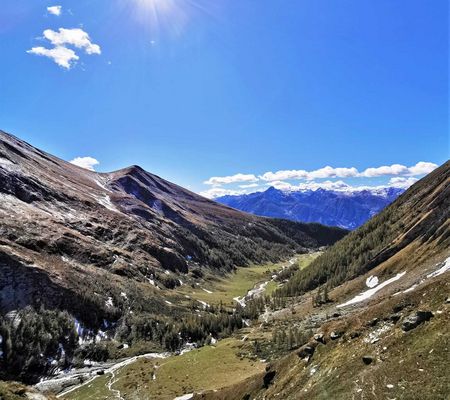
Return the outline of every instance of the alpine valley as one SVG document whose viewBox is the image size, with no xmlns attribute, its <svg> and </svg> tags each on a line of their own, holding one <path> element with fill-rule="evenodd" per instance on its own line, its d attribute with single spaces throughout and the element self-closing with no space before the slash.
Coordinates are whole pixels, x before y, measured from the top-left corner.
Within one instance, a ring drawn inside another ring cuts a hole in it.
<svg viewBox="0 0 450 400">
<path fill-rule="evenodd" d="M 106 174 L 83 169 L 36 148 L 14 136 L 0 131 L 0 374 L 0 399 L 171 399 L 245 400 L 256 399 L 448 399 L 450 247 L 450 160 L 403 192 L 392 188 L 381 193 L 359 192 L 350 195 L 324 191 L 285 193 L 272 188 L 263 193 L 218 199 L 227 206 L 204 198 L 135 166 Z"/>
</svg>

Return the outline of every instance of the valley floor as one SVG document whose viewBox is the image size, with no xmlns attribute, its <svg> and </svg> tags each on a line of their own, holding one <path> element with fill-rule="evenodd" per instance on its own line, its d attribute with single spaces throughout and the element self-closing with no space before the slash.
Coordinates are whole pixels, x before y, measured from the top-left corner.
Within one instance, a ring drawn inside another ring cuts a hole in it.
<svg viewBox="0 0 450 400">
<path fill-rule="evenodd" d="M 185 348 L 181 355 L 172 355 L 165 353 L 157 354 L 153 353 L 130 357 L 119 362 L 98 363 L 90 368 L 75 369 L 39 383 L 37 386 L 40 390 L 60 392 L 58 396 L 69 400 L 137 398 L 170 399 L 189 393 L 207 390 L 215 390 L 235 384 L 253 375 L 263 373 L 266 363 L 253 352 L 253 344 L 244 340 L 260 326 L 258 325 L 245 329 L 229 338 L 218 341 L 212 345 L 197 349 Z M 201 284 L 194 286 L 183 284 L 174 291 L 173 297 L 167 295 L 168 303 L 178 305 L 181 299 L 187 304 L 194 301 L 204 305 L 220 305 L 228 306 L 244 305 L 248 299 L 271 294 L 280 284 L 276 279 L 280 272 L 298 263 L 299 268 L 304 268 L 319 255 L 319 252 L 295 256 L 288 261 L 275 264 L 257 265 L 245 268 L 239 268 L 232 274 L 225 277 L 206 277 Z"/>
</svg>

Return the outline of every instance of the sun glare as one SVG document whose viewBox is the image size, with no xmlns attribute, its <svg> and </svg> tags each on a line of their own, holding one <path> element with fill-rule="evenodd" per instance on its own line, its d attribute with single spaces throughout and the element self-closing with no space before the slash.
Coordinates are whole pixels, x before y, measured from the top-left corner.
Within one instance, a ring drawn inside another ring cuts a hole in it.
<svg viewBox="0 0 450 400">
<path fill-rule="evenodd" d="M 189 8 L 192 4 L 192 1 L 188 0 L 133 0 L 135 7 L 134 13 L 140 22 L 144 23 L 149 28 L 153 35 L 158 36 L 164 32 L 174 35 L 179 35 L 183 30 L 188 20 L 189 14 Z"/>
</svg>

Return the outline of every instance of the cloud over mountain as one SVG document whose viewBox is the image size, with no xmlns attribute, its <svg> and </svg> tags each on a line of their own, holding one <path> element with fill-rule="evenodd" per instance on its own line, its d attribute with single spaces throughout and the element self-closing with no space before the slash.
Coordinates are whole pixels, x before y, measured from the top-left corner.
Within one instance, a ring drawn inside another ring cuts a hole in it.
<svg viewBox="0 0 450 400">
<path fill-rule="evenodd" d="M 93 171 L 95 170 L 94 168 L 95 166 L 100 164 L 100 162 L 94 158 L 89 156 L 85 157 L 77 157 L 69 162 L 71 163 L 85 169 Z"/>
<path fill-rule="evenodd" d="M 367 168 L 361 172 L 354 167 L 336 167 L 326 166 L 322 168 L 310 171 L 304 170 L 280 170 L 275 172 L 269 171 L 260 175 L 239 173 L 231 176 L 211 177 L 203 183 L 214 187 L 200 193 L 206 197 L 213 198 L 228 195 L 244 194 L 253 191 L 260 191 L 264 189 L 259 184 L 274 187 L 281 190 L 288 191 L 316 190 L 320 188 L 327 190 L 346 191 L 376 190 L 389 187 L 407 188 L 417 181 L 415 177 L 427 174 L 437 168 L 437 164 L 430 162 L 421 161 L 409 167 L 400 164 L 396 164 Z M 343 181 L 344 178 L 362 179 L 362 185 L 351 185 Z M 384 178 L 391 178 L 384 184 L 371 184 L 371 179 Z M 222 188 L 223 185 L 228 185 L 245 182 L 235 188 Z M 298 183 L 292 183 L 287 181 L 305 181 Z M 250 190 L 258 186 L 260 190 Z"/>
</svg>

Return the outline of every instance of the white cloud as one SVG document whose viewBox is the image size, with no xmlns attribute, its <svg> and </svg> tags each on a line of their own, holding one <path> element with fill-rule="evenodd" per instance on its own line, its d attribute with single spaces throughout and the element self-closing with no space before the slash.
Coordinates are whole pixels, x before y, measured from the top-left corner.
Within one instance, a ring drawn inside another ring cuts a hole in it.
<svg viewBox="0 0 450 400">
<path fill-rule="evenodd" d="M 95 166 L 101 163 L 93 157 L 86 156 L 88 157 L 77 157 L 70 161 L 70 163 L 71 163 L 85 169 L 92 171 L 95 171 L 94 166 Z"/>
<path fill-rule="evenodd" d="M 295 180 L 309 180 L 335 178 L 347 178 L 358 177 L 369 178 L 393 175 L 414 176 L 423 175 L 428 173 L 438 167 L 436 164 L 429 162 L 418 162 L 416 165 L 409 167 L 399 164 L 393 164 L 389 166 L 384 166 L 368 168 L 360 173 L 356 168 L 338 167 L 336 168 L 328 166 L 313 171 L 299 170 L 282 170 L 275 172 L 267 172 L 259 176 L 261 180 L 270 182 L 274 181 Z"/>
<path fill-rule="evenodd" d="M 70 29 L 60 28 L 58 32 L 47 28 L 43 33 L 45 39 L 49 40 L 54 47 L 50 49 L 40 46 L 34 47 L 26 52 L 28 53 L 47 57 L 51 59 L 57 64 L 63 68 L 70 69 L 75 61 L 79 60 L 79 57 L 75 51 L 66 46 L 73 46 L 84 50 L 88 54 L 101 54 L 101 49 L 99 45 L 92 43 L 88 33 L 78 28 Z"/>
<path fill-rule="evenodd" d="M 368 168 L 359 175 L 362 177 L 377 177 L 389 175 L 404 175 L 408 173 L 408 169 L 406 166 L 398 164 L 393 164 L 390 166 L 382 166 L 374 168 Z"/>
<path fill-rule="evenodd" d="M 356 177 L 358 174 L 358 170 L 353 167 L 349 168 L 341 167 L 335 168 L 328 166 L 317 170 L 315 170 L 310 172 L 307 179 L 311 180 L 314 179 L 335 178 L 339 178 Z"/>
<path fill-rule="evenodd" d="M 258 183 L 249 183 L 251 184 L 247 184 L 239 185 L 239 188 L 244 188 L 242 189 L 250 188 L 254 188 L 259 186 Z"/>
<path fill-rule="evenodd" d="M 368 168 L 358 176 L 365 177 L 376 177 L 392 175 L 415 176 L 424 175 L 429 173 L 438 167 L 438 165 L 430 162 L 424 162 L 422 161 L 417 163 L 413 166 L 409 167 L 399 164 L 393 164 L 390 166 L 383 166 L 375 168 Z"/>
<path fill-rule="evenodd" d="M 416 165 L 409 168 L 409 173 L 411 176 L 415 176 L 427 174 L 431 172 L 438 167 L 438 165 L 434 163 L 428 162 L 418 162 Z"/>
<path fill-rule="evenodd" d="M 403 177 L 394 177 L 389 180 L 389 186 L 394 187 L 407 189 L 408 188 L 413 184 L 418 181 L 418 179 L 413 177 L 407 177 L 409 178 Z"/>
<path fill-rule="evenodd" d="M 308 173 L 307 171 L 303 170 L 281 170 L 274 173 L 275 172 L 267 172 L 260 176 L 261 179 L 265 181 L 275 181 L 295 179 L 307 179 Z"/>
<path fill-rule="evenodd" d="M 59 28 L 59 31 L 57 32 L 50 29 L 46 29 L 43 33 L 45 38 L 49 40 L 54 46 L 61 46 L 72 45 L 78 48 L 84 49 L 87 54 L 101 54 L 101 50 L 99 45 L 92 43 L 88 33 L 79 28 L 67 29 L 63 28 Z"/>
<path fill-rule="evenodd" d="M 322 189 L 339 191 L 346 190 L 351 190 L 353 187 L 340 180 L 338 181 L 328 181 L 320 182 L 310 181 L 296 185 L 293 185 L 287 182 L 281 181 L 277 181 L 271 182 L 266 185 L 274 187 L 277 189 L 285 191 L 301 191 Z"/>
<path fill-rule="evenodd" d="M 48 13 L 54 15 L 59 16 L 61 15 L 62 7 L 63 6 L 57 5 L 53 6 L 51 6 L 47 7 L 47 9 Z"/>
<path fill-rule="evenodd" d="M 292 179 L 299 180 L 303 179 L 308 180 L 318 179 L 335 178 L 343 178 L 354 177 L 358 176 L 358 170 L 353 167 L 349 168 L 343 167 L 334 168 L 330 166 L 324 167 L 313 171 L 299 170 L 283 170 L 275 172 L 267 172 L 259 177 L 263 180 L 271 182 L 271 181 L 288 180 Z"/>
<path fill-rule="evenodd" d="M 244 190 L 231 190 L 218 187 L 215 187 L 199 193 L 201 195 L 207 198 L 211 199 L 227 195 L 237 195 L 246 193 L 246 191 Z"/>
<path fill-rule="evenodd" d="M 33 54 L 47 57 L 51 59 L 57 64 L 63 68 L 70 69 L 73 61 L 77 61 L 79 58 L 73 50 L 65 47 L 59 46 L 52 49 L 48 49 L 40 46 L 38 47 L 34 47 L 26 53 Z"/>
<path fill-rule="evenodd" d="M 258 181 L 258 178 L 253 174 L 245 174 L 239 173 L 231 176 L 217 177 L 212 177 L 205 181 L 204 184 L 216 186 L 219 186 L 223 184 L 228 184 L 242 182 L 254 182 Z"/>
</svg>

